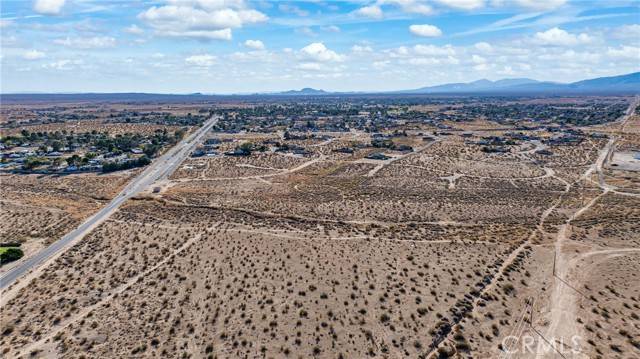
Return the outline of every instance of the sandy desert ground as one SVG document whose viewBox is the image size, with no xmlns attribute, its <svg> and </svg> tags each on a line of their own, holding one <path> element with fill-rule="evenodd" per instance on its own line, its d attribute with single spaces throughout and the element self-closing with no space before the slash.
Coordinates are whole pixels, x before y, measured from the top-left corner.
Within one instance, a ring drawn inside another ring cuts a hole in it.
<svg viewBox="0 0 640 359">
<path fill-rule="evenodd" d="M 458 132 L 426 140 L 415 134 L 402 139 L 414 147 L 412 152 L 386 151 L 387 160 L 366 159 L 374 149 L 354 146 L 370 140 L 367 134 L 344 133 L 329 139 L 296 142 L 307 150 L 306 156 L 266 151 L 244 156 L 213 156 L 188 159 L 167 179 L 125 204 L 108 220 L 48 266 L 38 278 L 20 290 L 3 294 L 1 346 L 4 358 L 25 357 L 342 358 L 556 358 L 631 358 L 640 356 L 640 286 L 637 275 L 640 252 L 640 200 L 637 190 L 638 173 L 608 167 L 610 151 L 638 144 L 628 131 L 634 127 L 625 122 L 617 124 L 617 135 L 608 138 L 586 137 L 580 144 L 547 146 L 550 155 L 539 154 L 536 144 L 526 143 L 506 153 L 486 153 Z M 500 135 L 506 131 L 488 123 L 456 124 L 461 131 Z M 6 199 L 14 214 L 5 214 L 10 228 L 23 228 L 19 205 Z M 273 134 L 242 134 L 242 141 L 267 139 Z M 56 221 L 41 202 L 41 217 Z M 353 153 L 334 152 L 345 146 L 357 147 Z"/>
<path fill-rule="evenodd" d="M 26 258 L 48 245 L 79 225 L 85 219 L 100 209 L 119 192 L 138 171 L 132 170 L 111 174 L 93 174 L 43 175 L 1 174 L 0 178 L 2 197 L 0 201 L 0 243 L 22 243 L 21 248 L 24 252 Z M 0 267 L 0 273 L 11 268 L 19 262 L 14 262 Z"/>
</svg>

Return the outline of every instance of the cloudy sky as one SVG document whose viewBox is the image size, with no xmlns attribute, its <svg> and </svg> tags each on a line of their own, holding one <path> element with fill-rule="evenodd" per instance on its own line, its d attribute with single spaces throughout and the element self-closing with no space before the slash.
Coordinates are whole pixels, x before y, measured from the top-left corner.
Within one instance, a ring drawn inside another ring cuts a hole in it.
<svg viewBox="0 0 640 359">
<path fill-rule="evenodd" d="M 76 92 L 241 93 L 284 90 L 311 87 L 339 91 L 372 91 L 406 89 L 451 82 L 520 77 L 566 82 L 601 76 L 616 75 L 640 70 L 640 0 L 361 0 L 346 1 L 312 0 L 301 1 L 201 0 L 0 0 L 1 62 L 0 92 Z"/>
</svg>

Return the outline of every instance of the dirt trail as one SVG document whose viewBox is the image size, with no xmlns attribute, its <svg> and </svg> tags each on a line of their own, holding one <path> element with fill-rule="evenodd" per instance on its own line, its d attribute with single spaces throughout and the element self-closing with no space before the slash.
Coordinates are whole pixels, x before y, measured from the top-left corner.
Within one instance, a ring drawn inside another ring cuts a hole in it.
<svg viewBox="0 0 640 359">
<path fill-rule="evenodd" d="M 537 176 L 527 177 L 508 177 L 488 176 L 484 176 L 462 173 L 455 172 L 450 176 L 442 176 L 438 178 L 448 180 L 453 177 L 455 181 L 456 179 L 463 177 L 484 179 L 495 180 L 534 180 L 548 178 L 548 177 L 555 178 L 561 181 L 567 182 L 555 176 L 555 171 L 552 169 L 547 167 L 543 167 L 545 174 Z M 421 169 L 448 174 L 449 172 L 444 170 L 440 170 L 423 166 L 416 165 L 410 164 L 395 164 L 398 166 L 408 167 Z"/>
<path fill-rule="evenodd" d="M 242 212 L 256 216 L 267 217 L 282 218 L 290 220 L 323 223 L 349 224 L 356 225 L 376 225 L 380 226 L 415 225 L 428 225 L 451 226 L 467 227 L 482 226 L 487 225 L 480 223 L 473 223 L 452 221 L 448 220 L 432 221 L 401 221 L 363 220 L 340 220 L 300 215 L 290 215 L 268 211 L 262 211 L 239 207 L 233 207 L 211 204 L 187 204 L 181 201 L 169 200 L 165 200 L 165 203 L 179 206 L 218 210 L 224 210 Z"/>
<path fill-rule="evenodd" d="M 578 263 L 589 257 L 597 255 L 619 255 L 636 252 L 640 252 L 640 248 L 616 248 L 604 250 L 596 250 L 569 257 L 568 253 L 563 253 L 563 248 L 571 231 L 571 226 L 570 222 L 574 220 L 586 211 L 604 195 L 609 191 L 605 191 L 575 213 L 559 230 L 555 246 L 556 250 L 555 272 L 556 278 L 550 301 L 550 309 L 548 316 L 550 321 L 544 337 L 554 341 L 554 346 L 568 358 L 580 359 L 589 357 L 581 352 L 580 346 L 585 344 L 582 340 L 572 341 L 573 337 L 584 338 L 583 330 L 577 323 L 577 310 L 579 299 L 583 294 L 577 292 L 575 288 L 579 287 L 578 281 L 581 273 L 575 273 Z M 535 358 L 544 358 L 548 353 L 539 353 Z"/>
<path fill-rule="evenodd" d="M 570 277 L 575 276 L 572 272 L 575 268 L 576 261 L 571 258 L 571 254 L 563 252 L 571 232 L 571 223 L 592 207 L 601 197 L 609 193 L 610 189 L 605 186 L 600 186 L 604 191 L 572 214 L 559 229 L 556 236 L 555 247 L 555 282 L 550 297 L 549 310 L 546 316 L 549 322 L 545 335 L 546 339 L 552 341 L 557 350 L 574 358 L 589 358 L 585 355 L 580 353 L 580 342 L 571 340 L 576 336 L 582 337 L 582 330 L 577 324 L 577 305 L 579 293 L 569 285 Z M 585 172 L 581 178 L 587 178 L 595 171 L 601 179 L 603 166 L 616 139 L 612 138 L 601 151 L 595 163 Z M 544 357 L 549 353 L 543 352 L 537 353 L 536 358 Z"/>
<path fill-rule="evenodd" d="M 544 233 L 543 226 L 546 219 L 561 202 L 562 196 L 555 201 L 553 205 L 546 209 L 542 214 L 535 229 L 531 233 L 528 238 L 519 245 L 516 249 L 512 251 L 502 264 L 489 284 L 480 290 L 480 294 L 472 301 L 472 309 L 467 315 L 473 315 L 478 307 L 479 302 L 483 294 L 493 289 L 498 281 L 503 275 L 506 269 L 526 247 L 530 245 L 531 241 L 538 232 Z M 442 340 L 441 343 L 428 354 L 427 358 L 436 358 L 437 349 L 444 343 L 453 341 L 452 337 L 458 324 L 456 324 L 447 337 Z M 571 186 L 569 185 L 562 194 L 569 192 Z"/>
<path fill-rule="evenodd" d="M 457 179 L 458 179 L 464 176 L 464 174 L 459 173 L 455 173 L 450 176 L 439 177 L 441 178 L 439 179 L 447 180 L 448 182 L 448 189 L 455 189 Z"/>
<path fill-rule="evenodd" d="M 601 250 L 597 250 L 585 253 L 580 256 L 579 260 L 582 260 L 591 256 L 600 255 L 609 255 L 614 254 L 614 255 L 627 253 L 634 252 L 640 252 L 640 248 L 611 248 L 613 249 Z"/>
<path fill-rule="evenodd" d="M 378 172 L 385 167 L 397 161 L 419 153 L 427 149 L 433 145 L 439 142 L 441 140 L 438 138 L 426 145 L 419 148 L 414 151 L 388 159 L 383 161 L 366 174 L 366 177 L 373 177 Z"/>
<path fill-rule="evenodd" d="M 563 352 L 572 349 L 579 353 L 579 348 L 566 348 L 567 344 L 572 344 L 571 338 L 579 332 L 576 322 L 576 305 L 577 301 L 574 295 L 578 295 L 573 288 L 566 285 L 563 281 L 570 275 L 570 271 L 573 266 L 564 256 L 562 252 L 565 243 L 570 233 L 570 223 L 590 208 L 604 195 L 609 192 L 606 188 L 604 191 L 575 212 L 559 229 L 556 235 L 555 248 L 556 257 L 554 260 L 556 280 L 552 292 L 547 316 L 550 323 L 544 338 L 556 338 L 562 340 L 564 348 L 560 348 L 558 344 L 554 343 L 555 348 Z M 551 169 L 545 168 L 546 175 L 559 180 L 565 184 L 564 193 L 568 193 L 575 184 L 588 177 L 595 171 L 601 171 L 604 162 L 613 143 L 612 139 L 601 151 L 595 163 L 589 167 L 577 181 L 570 183 L 555 176 L 555 172 Z M 563 200 L 562 195 L 554 204 L 543 213 L 537 228 L 541 233 L 545 233 L 543 226 L 546 219 Z M 538 350 L 533 357 L 540 358 L 551 355 L 548 350 Z M 573 358 L 584 358 L 584 356 L 576 356 Z"/>
<path fill-rule="evenodd" d="M 196 178 L 185 178 L 173 179 L 169 185 L 174 185 L 178 183 L 186 182 L 205 181 L 215 181 L 238 180 L 246 180 L 253 179 L 260 180 L 266 178 L 284 175 L 299 171 L 307 167 L 324 160 L 326 156 L 322 155 L 321 156 L 313 159 L 309 161 L 303 163 L 295 167 L 288 169 L 277 169 L 273 168 L 273 170 L 277 170 L 277 172 L 260 175 L 245 176 L 235 177 L 208 177 L 204 178 L 200 177 Z M 267 168 L 248 165 L 235 165 L 241 167 L 257 168 L 261 169 L 265 169 Z"/>
<path fill-rule="evenodd" d="M 582 337 L 582 330 L 577 324 L 577 305 L 580 294 L 574 288 L 580 286 L 576 284 L 570 285 L 569 277 L 576 280 L 579 274 L 574 272 L 578 263 L 587 257 L 593 255 L 626 253 L 640 251 L 636 248 L 621 248 L 590 251 L 582 254 L 568 253 L 563 252 L 571 232 L 571 223 L 592 207 L 600 198 L 609 193 L 613 193 L 625 195 L 635 195 L 616 191 L 616 187 L 605 184 L 603 168 L 615 145 L 616 138 L 614 135 L 601 150 L 595 163 L 589 167 L 577 182 L 586 179 L 596 183 L 603 192 L 601 193 L 575 212 L 560 228 L 556 236 L 555 249 L 555 283 L 550 297 L 549 310 L 546 316 L 549 322 L 545 335 L 548 340 L 554 341 L 555 348 L 567 356 L 573 358 L 588 358 L 588 356 L 580 352 L 580 345 L 585 343 L 571 341 L 574 336 Z M 621 119 L 623 128 L 638 104 L 637 97 L 630 105 L 625 116 Z M 590 177 L 595 172 L 597 176 L 597 181 L 593 181 Z M 536 358 L 545 357 L 548 353 L 539 353 Z"/>
<path fill-rule="evenodd" d="M 635 110 L 640 104 L 640 97 L 636 96 L 625 113 L 625 114 L 620 121 L 620 131 L 624 133 L 625 131 L 626 126 L 627 126 L 630 119 L 633 115 L 635 111 Z"/>
<path fill-rule="evenodd" d="M 574 349 L 579 350 L 579 348 L 563 348 L 556 345 L 560 339 L 564 343 L 572 343 L 570 339 L 580 331 L 576 323 L 576 305 L 577 301 L 574 297 L 573 289 L 568 287 L 565 283 L 567 279 L 570 266 L 562 253 L 563 244 L 566 241 L 569 224 L 566 223 L 560 227 L 557 235 L 555 247 L 556 256 L 555 263 L 555 275 L 557 275 L 550 299 L 550 310 L 548 314 L 550 318 L 550 323 L 544 337 L 554 342 L 556 349 L 564 353 L 569 349 Z M 542 351 L 536 355 L 537 358 L 546 356 L 548 352 Z"/>
<path fill-rule="evenodd" d="M 531 143 L 534 144 L 534 147 L 530 149 L 517 152 L 517 154 L 533 154 L 538 151 L 548 149 L 546 148 L 548 147 L 538 140 L 532 140 Z"/>
</svg>

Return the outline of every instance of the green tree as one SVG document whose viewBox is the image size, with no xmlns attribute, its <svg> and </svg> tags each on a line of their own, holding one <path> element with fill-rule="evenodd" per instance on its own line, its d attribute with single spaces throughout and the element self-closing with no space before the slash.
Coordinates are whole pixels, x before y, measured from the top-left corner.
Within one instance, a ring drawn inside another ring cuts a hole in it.
<svg viewBox="0 0 640 359">
<path fill-rule="evenodd" d="M 71 166 L 77 166 L 81 161 L 81 159 L 79 155 L 75 154 L 66 159 L 68 165 Z"/>
<path fill-rule="evenodd" d="M 59 157 L 57 157 L 52 160 L 52 162 L 53 166 L 57 167 L 60 166 L 63 161 L 63 159 Z"/>
<path fill-rule="evenodd" d="M 62 143 L 59 141 L 57 140 L 52 142 L 51 146 L 53 149 L 53 151 L 60 151 L 60 150 L 62 147 Z"/>
<path fill-rule="evenodd" d="M 0 265 L 3 265 L 10 262 L 20 259 L 24 255 L 23 251 L 19 248 L 18 248 L 10 247 L 12 248 L 7 248 L 5 251 L 0 254 Z"/>
<path fill-rule="evenodd" d="M 35 168 L 43 165 L 47 162 L 41 158 L 37 157 L 29 157 L 23 162 L 23 167 L 28 170 L 31 170 Z"/>
<path fill-rule="evenodd" d="M 154 144 L 148 144 L 144 146 L 143 150 L 146 156 L 150 157 L 154 157 L 159 151 L 160 149 L 160 145 Z"/>
<path fill-rule="evenodd" d="M 238 147 L 241 151 L 247 154 L 250 154 L 252 151 L 254 147 L 253 143 L 249 142 L 245 142 Z"/>
</svg>

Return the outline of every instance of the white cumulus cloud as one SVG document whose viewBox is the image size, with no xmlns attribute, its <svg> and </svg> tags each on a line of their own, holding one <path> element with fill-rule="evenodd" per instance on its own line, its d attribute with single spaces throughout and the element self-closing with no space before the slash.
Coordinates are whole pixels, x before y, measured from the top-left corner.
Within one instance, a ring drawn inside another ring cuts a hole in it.
<svg viewBox="0 0 640 359">
<path fill-rule="evenodd" d="M 308 71 L 322 71 L 323 69 L 322 65 L 318 63 L 312 62 L 308 63 L 302 63 L 297 65 L 296 68 L 301 70 Z"/>
<path fill-rule="evenodd" d="M 485 5 L 485 0 L 436 0 L 436 2 L 449 7 L 465 10 L 472 10 L 480 8 Z"/>
<path fill-rule="evenodd" d="M 381 4 L 398 6 L 402 12 L 424 15 L 432 15 L 433 11 L 432 7 L 427 4 L 425 0 L 378 0 L 378 3 Z"/>
<path fill-rule="evenodd" d="M 383 14 L 382 10 L 379 6 L 375 5 L 370 5 L 372 6 L 367 6 L 360 8 L 356 10 L 356 14 L 371 18 L 378 19 L 382 18 Z"/>
<path fill-rule="evenodd" d="M 89 49 L 110 48 L 115 47 L 116 43 L 116 39 L 112 37 L 104 36 L 100 37 L 76 37 L 74 38 L 68 37 L 61 39 L 55 39 L 53 42 L 56 44 L 74 48 L 83 49 Z"/>
<path fill-rule="evenodd" d="M 300 50 L 299 54 L 302 59 L 317 62 L 339 62 L 344 60 L 344 56 L 339 54 L 334 51 L 327 48 L 324 44 L 320 42 L 315 42 L 317 43 L 312 43 L 305 47 Z"/>
<path fill-rule="evenodd" d="M 434 45 L 424 45 L 418 44 L 413 47 L 413 51 L 419 55 L 434 56 L 451 56 L 455 55 L 455 50 L 452 46 L 448 45 L 442 46 L 442 47 Z"/>
<path fill-rule="evenodd" d="M 383 18 L 384 12 L 382 9 L 383 6 L 389 6 L 398 7 L 402 12 L 423 15 L 429 15 L 433 14 L 433 9 L 423 0 L 378 0 L 371 5 L 362 7 L 356 10 L 356 14 L 376 19 Z"/>
<path fill-rule="evenodd" d="M 134 24 L 130 26 L 125 28 L 124 31 L 130 34 L 137 35 L 142 35 L 144 32 L 144 30 L 138 26 Z"/>
<path fill-rule="evenodd" d="M 39 14 L 48 15 L 59 15 L 65 3 L 65 0 L 36 0 L 34 3 L 33 10 Z"/>
<path fill-rule="evenodd" d="M 588 34 L 584 33 L 578 34 L 578 35 L 570 33 L 560 28 L 555 27 L 543 32 L 537 32 L 534 36 L 534 42 L 544 45 L 559 46 L 570 46 L 589 43 L 593 40 Z"/>
<path fill-rule="evenodd" d="M 252 49 L 257 50 L 264 50 L 265 48 L 265 46 L 263 42 L 259 40 L 246 40 L 244 43 L 245 46 Z"/>
<path fill-rule="evenodd" d="M 391 62 L 389 61 L 376 61 L 372 63 L 372 67 L 379 70 L 383 69 L 388 66 Z"/>
<path fill-rule="evenodd" d="M 408 60 L 408 63 L 412 65 L 421 66 L 437 65 L 441 63 L 441 60 L 436 58 L 432 58 L 426 57 L 428 58 L 412 58 Z"/>
<path fill-rule="evenodd" d="M 484 64 L 487 62 L 486 58 L 485 58 L 481 56 L 473 54 L 471 59 L 473 63 L 478 64 Z"/>
<path fill-rule="evenodd" d="M 442 31 L 437 27 L 433 25 L 426 24 L 416 25 L 411 25 L 409 28 L 410 32 L 414 34 L 415 35 L 423 37 L 437 37 L 442 35 Z"/>
<path fill-rule="evenodd" d="M 630 46 L 624 46 L 624 45 L 617 48 L 608 48 L 607 55 L 611 58 L 618 59 L 635 60 L 640 63 L 640 47 Z"/>
<path fill-rule="evenodd" d="M 189 65 L 191 65 L 201 67 L 208 67 L 214 65 L 216 61 L 217 57 L 213 55 L 207 54 L 202 54 L 198 55 L 193 55 L 189 57 L 185 58 L 185 62 Z"/>
<path fill-rule="evenodd" d="M 355 53 L 369 53 L 373 52 L 373 48 L 367 45 L 355 45 L 351 47 L 351 51 Z"/>
<path fill-rule="evenodd" d="M 162 6 L 154 6 L 139 14 L 138 18 L 146 23 L 154 29 L 158 35 L 165 36 L 191 38 L 209 40 L 230 40 L 232 36 L 232 29 L 241 27 L 246 24 L 265 22 L 269 18 L 261 12 L 247 7 L 243 1 L 231 0 L 227 1 L 195 0 L 166 0 L 167 4 Z"/>
<path fill-rule="evenodd" d="M 624 25 L 617 28 L 613 31 L 613 37 L 621 39 L 629 39 L 636 40 L 636 42 L 640 42 L 640 24 L 631 24 L 629 25 Z"/>
<path fill-rule="evenodd" d="M 490 53 L 494 50 L 493 49 L 492 45 L 486 42 L 479 42 L 475 44 L 474 45 L 475 49 L 476 49 L 484 53 Z"/>
<path fill-rule="evenodd" d="M 44 69 L 65 70 L 71 70 L 79 66 L 84 64 L 84 60 L 76 60 L 62 59 L 64 60 L 59 60 L 51 63 L 45 64 L 42 66 Z"/>
</svg>

